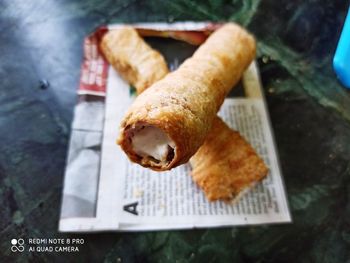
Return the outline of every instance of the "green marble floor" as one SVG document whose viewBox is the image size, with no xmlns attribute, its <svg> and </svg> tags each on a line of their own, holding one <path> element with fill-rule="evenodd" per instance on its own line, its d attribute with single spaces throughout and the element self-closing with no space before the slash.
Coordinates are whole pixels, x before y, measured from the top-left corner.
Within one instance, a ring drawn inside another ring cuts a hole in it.
<svg viewBox="0 0 350 263">
<path fill-rule="evenodd" d="M 0 262 L 213 262 L 350 262 L 350 92 L 339 85 L 330 64 L 348 7 L 348 2 L 337 0 L 280 1 L 268 0 L 209 0 L 203 1 L 181 0 L 167 1 L 143 0 L 101 1 L 39 0 L 35 1 L 13 0 L 0 0 L 0 160 Z M 293 219 L 293 224 L 180 231 L 136 233 L 107 233 L 70 235 L 57 233 L 65 161 L 80 69 L 83 38 L 101 24 L 116 22 L 164 21 L 171 22 L 185 20 L 235 21 L 247 27 L 258 39 L 258 59 L 279 153 Z M 9 250 L 11 238 L 21 237 L 82 237 L 86 241 L 79 254 L 35 253 L 14 254 Z M 49 82 L 47 86 L 41 84 L 43 80 Z"/>
</svg>

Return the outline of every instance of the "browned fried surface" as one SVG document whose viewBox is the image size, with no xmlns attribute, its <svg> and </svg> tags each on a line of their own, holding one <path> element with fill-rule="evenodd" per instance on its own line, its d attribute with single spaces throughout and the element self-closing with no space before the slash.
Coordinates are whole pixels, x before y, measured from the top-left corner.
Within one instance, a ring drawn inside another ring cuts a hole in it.
<svg viewBox="0 0 350 263">
<path fill-rule="evenodd" d="M 255 152 L 251 146 L 235 131 L 229 128 L 219 117 L 215 117 L 213 124 L 204 143 L 190 161 L 193 169 L 192 174 L 193 179 L 204 191 L 208 199 L 212 201 L 220 199 L 229 200 L 235 197 L 245 189 L 249 187 L 266 176 L 268 171 L 264 163 Z M 173 101 L 179 112 L 188 110 L 187 115 L 179 114 L 182 116 L 178 120 L 186 126 L 186 118 L 192 117 L 189 106 L 183 108 L 177 99 L 174 97 L 169 101 Z M 158 67 L 152 67 L 149 76 L 154 76 L 143 82 L 151 85 L 158 80 L 157 75 Z M 134 154 L 128 143 L 125 146 L 132 157 L 131 159 L 138 159 L 141 164 L 145 166 L 149 166 L 149 164 L 144 162 L 141 158 Z M 189 86 L 184 86 L 173 83 L 173 87 L 180 88 L 179 93 L 186 92 Z M 167 117 L 163 119 L 166 114 L 158 116 L 158 122 L 167 124 L 169 121 Z M 213 79 L 208 85 L 218 86 L 221 81 Z M 140 115 L 147 113 L 152 107 L 143 110 Z M 205 48 L 201 51 L 204 57 L 208 54 Z M 150 104 L 158 105 L 151 96 Z M 134 55 L 135 60 L 140 60 L 138 53 Z M 129 46 L 128 40 L 124 39 L 124 45 Z M 193 81 L 200 81 L 200 76 Z M 195 83 L 189 87 L 196 88 Z M 149 88 L 146 85 L 144 89 Z M 233 81 L 231 80 L 222 80 L 225 81 Z M 143 92 L 143 89 L 138 92 Z M 231 74 L 228 78 L 233 76 Z"/>
<path fill-rule="evenodd" d="M 210 129 L 217 112 L 229 91 L 238 81 L 244 71 L 255 57 L 255 39 L 242 28 L 235 24 L 229 23 L 213 33 L 201 47 L 175 71 L 169 74 L 164 78 L 154 84 L 137 97 L 133 104 L 129 109 L 122 123 L 120 137 L 118 142 L 131 160 L 154 170 L 168 170 L 188 161 L 203 143 Z M 141 159 L 131 150 L 128 130 L 133 128 L 139 123 L 155 126 L 164 131 L 176 144 L 174 158 L 167 164 L 154 165 Z"/>
<path fill-rule="evenodd" d="M 162 55 L 157 51 L 151 48 L 138 34 L 136 30 L 129 26 L 127 26 L 109 31 L 103 38 L 100 45 L 102 51 L 104 55 L 109 62 L 127 82 L 131 83 L 136 89 L 139 94 L 153 83 L 159 80 L 168 74 L 168 70 L 167 65 Z"/>
<path fill-rule="evenodd" d="M 210 201 L 214 201 L 219 199 L 226 200 L 230 200 L 235 197 L 243 190 L 251 186 L 256 182 L 261 180 L 267 175 L 268 170 L 262 159 L 256 153 L 249 143 L 237 132 L 231 129 L 218 117 L 214 120 L 212 128 L 205 142 L 191 159 L 190 162 L 193 168 L 192 173 L 193 180 L 200 186 Z"/>
</svg>

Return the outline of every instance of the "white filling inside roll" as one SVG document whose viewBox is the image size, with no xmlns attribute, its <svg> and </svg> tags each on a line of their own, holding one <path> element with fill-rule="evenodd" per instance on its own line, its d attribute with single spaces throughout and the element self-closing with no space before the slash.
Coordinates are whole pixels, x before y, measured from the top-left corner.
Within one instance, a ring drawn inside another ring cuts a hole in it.
<svg viewBox="0 0 350 263">
<path fill-rule="evenodd" d="M 167 161 L 167 158 L 171 150 L 173 152 L 175 145 L 173 141 L 169 139 L 169 137 L 160 129 L 156 127 L 152 126 L 143 126 L 133 132 L 132 141 L 132 146 L 135 153 L 142 157 L 148 157 L 150 156 L 157 160 L 161 162 Z"/>
</svg>

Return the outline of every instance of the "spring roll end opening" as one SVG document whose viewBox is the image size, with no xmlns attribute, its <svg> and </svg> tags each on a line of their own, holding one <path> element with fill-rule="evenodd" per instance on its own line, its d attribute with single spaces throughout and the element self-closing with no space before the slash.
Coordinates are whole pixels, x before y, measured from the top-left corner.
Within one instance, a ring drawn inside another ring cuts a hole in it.
<svg viewBox="0 0 350 263">
<path fill-rule="evenodd" d="M 175 157 L 176 148 L 174 141 L 170 139 L 168 135 L 161 129 L 153 125 L 142 122 L 139 122 L 133 125 L 125 127 L 123 133 L 123 139 L 120 143 L 123 149 L 133 161 L 135 161 L 145 167 L 148 167 L 154 170 L 165 170 L 169 169 Z"/>
</svg>

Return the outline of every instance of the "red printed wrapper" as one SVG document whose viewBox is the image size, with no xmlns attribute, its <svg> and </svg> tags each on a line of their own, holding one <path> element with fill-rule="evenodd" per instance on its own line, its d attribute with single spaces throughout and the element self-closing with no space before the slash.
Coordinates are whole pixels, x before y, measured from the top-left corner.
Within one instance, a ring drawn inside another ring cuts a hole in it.
<svg viewBox="0 0 350 263">
<path fill-rule="evenodd" d="M 98 47 L 103 35 L 109 30 L 105 27 L 100 27 L 92 34 L 85 38 L 84 43 L 83 52 L 83 61 L 81 69 L 80 86 L 79 84 L 78 94 L 83 95 L 89 94 L 90 95 L 105 96 L 106 88 L 106 84 L 108 72 L 108 63 L 103 57 Z"/>
</svg>

